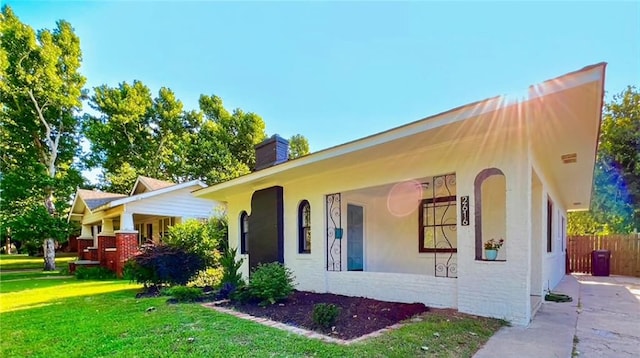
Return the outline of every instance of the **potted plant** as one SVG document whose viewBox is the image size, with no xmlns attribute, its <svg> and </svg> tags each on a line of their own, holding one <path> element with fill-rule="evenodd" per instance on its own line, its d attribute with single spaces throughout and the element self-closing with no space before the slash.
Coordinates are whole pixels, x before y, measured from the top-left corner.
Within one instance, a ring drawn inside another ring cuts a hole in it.
<svg viewBox="0 0 640 358">
<path fill-rule="evenodd" d="M 485 255 L 486 259 L 489 260 L 495 260 L 497 256 L 498 252 L 498 250 L 502 247 L 504 243 L 504 239 L 497 240 L 493 238 L 484 243 Z"/>
</svg>

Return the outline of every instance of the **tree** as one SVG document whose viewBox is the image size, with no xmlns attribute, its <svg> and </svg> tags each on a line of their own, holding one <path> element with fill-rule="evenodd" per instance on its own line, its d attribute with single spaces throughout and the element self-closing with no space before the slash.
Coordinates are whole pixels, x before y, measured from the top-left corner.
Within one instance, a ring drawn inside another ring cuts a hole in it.
<svg viewBox="0 0 640 358">
<path fill-rule="evenodd" d="M 302 134 L 297 134 L 292 136 L 289 140 L 289 149 L 290 147 L 289 159 L 293 159 L 309 154 L 309 144 L 307 140 Z"/>
<path fill-rule="evenodd" d="M 621 93 L 614 95 L 612 100 L 604 106 L 601 133 L 594 175 L 594 191 L 591 213 L 572 213 L 569 217 L 569 233 L 580 234 L 605 233 L 609 232 L 620 233 L 630 232 L 634 229 L 640 229 L 640 93 L 635 87 L 629 86 Z"/>
<path fill-rule="evenodd" d="M 265 139 L 264 122 L 258 115 L 237 109 L 230 113 L 224 108 L 221 98 L 214 96 L 200 96 L 200 111 L 185 111 L 182 104 L 169 88 L 161 88 L 156 98 L 152 98 L 150 89 L 138 80 L 131 85 L 125 82 L 114 88 L 103 85 L 95 88 L 90 104 L 93 109 L 99 112 L 100 116 L 85 116 L 83 130 L 91 145 L 91 151 L 84 159 L 88 168 L 102 167 L 106 183 L 102 189 L 124 193 L 130 189 L 138 174 L 176 182 L 198 179 L 210 184 L 230 179 L 248 173 L 255 163 L 254 145 Z"/>
<path fill-rule="evenodd" d="M 77 132 L 85 79 L 80 73 L 81 55 L 79 40 L 70 24 L 64 20 L 58 21 L 54 30 L 43 29 L 36 33 L 30 26 L 23 24 L 8 6 L 3 6 L 0 21 L 0 68 L 2 79 L 0 87 L 1 109 L 0 135 L 2 139 L 2 152 L 0 186 L 2 197 L 0 204 L 0 215 L 3 226 L 12 228 L 12 236 L 17 239 L 39 237 L 44 238 L 45 270 L 55 270 L 54 238 L 65 239 L 67 226 L 63 214 L 73 189 L 83 182 L 79 170 L 73 163 L 79 148 Z"/>
</svg>

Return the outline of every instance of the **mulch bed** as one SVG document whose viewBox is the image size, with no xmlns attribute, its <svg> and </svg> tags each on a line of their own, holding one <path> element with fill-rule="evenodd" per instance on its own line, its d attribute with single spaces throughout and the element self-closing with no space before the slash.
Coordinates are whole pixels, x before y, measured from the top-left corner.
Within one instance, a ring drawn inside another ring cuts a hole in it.
<svg viewBox="0 0 640 358">
<path fill-rule="evenodd" d="M 238 311 L 254 316 L 266 318 L 299 327 L 320 332 L 336 338 L 347 340 L 353 339 L 389 326 L 429 310 L 423 303 L 415 303 L 411 304 L 381 301 L 362 297 L 354 297 L 325 293 L 316 293 L 301 291 L 295 291 L 288 299 L 282 302 L 262 307 L 255 303 L 232 303 L 226 304 Z M 320 303 L 334 304 L 342 309 L 334 327 L 327 331 L 323 331 L 314 324 L 312 316 L 314 305 Z"/>
</svg>

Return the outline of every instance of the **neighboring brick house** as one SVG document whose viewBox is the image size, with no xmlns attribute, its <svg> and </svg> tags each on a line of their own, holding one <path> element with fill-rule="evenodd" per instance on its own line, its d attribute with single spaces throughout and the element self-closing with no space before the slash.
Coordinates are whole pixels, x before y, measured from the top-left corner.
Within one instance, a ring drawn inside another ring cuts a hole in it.
<svg viewBox="0 0 640 358">
<path fill-rule="evenodd" d="M 149 240 L 158 243 L 167 232 L 169 227 L 189 218 L 207 219 L 213 215 L 215 204 L 208 200 L 194 198 L 191 193 L 195 190 L 205 188 L 205 184 L 197 180 L 178 184 L 140 176 L 128 195 L 81 189 L 77 190 L 68 219 L 81 223 L 81 234 L 77 239 L 79 260 L 71 265 L 72 271 L 77 265 L 98 266 L 106 266 L 121 275 L 124 262 L 136 253 L 140 245 Z"/>
<path fill-rule="evenodd" d="M 566 212 L 574 210 L 586 210 L 590 207 L 594 165 L 601 119 L 605 64 L 597 64 L 530 87 L 528 97 L 520 100 L 497 97 L 467 105 L 396 128 L 292 160 L 287 160 L 287 142 L 276 135 L 256 147 L 256 169 L 253 173 L 194 192 L 194 197 L 214 200 L 227 205 L 230 242 L 245 260 L 242 269 L 245 276 L 260 262 L 280 261 L 293 270 L 298 289 L 407 302 L 422 302 L 429 306 L 455 308 L 462 312 L 505 319 L 515 324 L 527 325 L 543 302 L 544 292 L 555 287 L 565 274 L 566 238 Z M 488 259 L 482 247 L 492 238 L 506 240 L 495 261 Z"/>
</svg>

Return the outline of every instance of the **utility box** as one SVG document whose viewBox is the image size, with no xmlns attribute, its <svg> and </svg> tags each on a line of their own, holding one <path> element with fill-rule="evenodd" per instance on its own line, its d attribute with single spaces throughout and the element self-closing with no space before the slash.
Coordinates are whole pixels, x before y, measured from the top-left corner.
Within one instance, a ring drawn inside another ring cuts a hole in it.
<svg viewBox="0 0 640 358">
<path fill-rule="evenodd" d="M 610 276 L 610 262 L 611 252 L 608 250 L 593 250 L 592 253 L 592 276 Z"/>
</svg>

